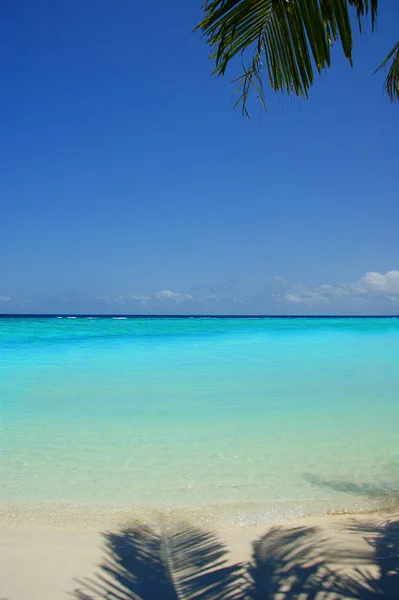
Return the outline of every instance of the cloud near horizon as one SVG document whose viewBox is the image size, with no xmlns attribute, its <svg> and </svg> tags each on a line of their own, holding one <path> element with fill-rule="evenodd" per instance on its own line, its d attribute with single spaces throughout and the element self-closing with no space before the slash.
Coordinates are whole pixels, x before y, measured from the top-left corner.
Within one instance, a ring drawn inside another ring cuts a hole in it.
<svg viewBox="0 0 399 600">
<path fill-rule="evenodd" d="M 377 272 L 368 272 L 355 283 L 346 283 L 337 285 L 323 284 L 314 288 L 310 288 L 301 284 L 297 284 L 290 287 L 282 297 L 283 301 L 298 305 L 313 306 L 329 304 L 340 298 L 371 299 L 379 298 L 387 300 L 394 303 L 399 303 L 399 270 L 391 270 L 384 274 Z"/>
<path fill-rule="evenodd" d="M 96 299 L 99 301 L 104 302 L 108 304 L 134 304 L 139 303 L 145 305 L 151 300 L 151 296 L 142 294 L 143 295 L 129 295 L 115 294 L 117 295 L 107 294 L 109 295 L 99 296 Z"/>
<path fill-rule="evenodd" d="M 185 294 L 180 293 L 171 291 L 166 289 L 156 293 L 155 296 L 156 299 L 162 301 L 172 301 L 176 303 L 179 303 L 191 300 L 193 297 L 192 295 L 187 293 Z"/>
<path fill-rule="evenodd" d="M 229 289 L 230 283 L 210 284 L 197 285 L 197 292 L 191 287 L 183 291 L 177 291 L 166 288 L 154 292 L 127 294 L 110 293 L 99 296 L 91 296 L 75 293 L 67 296 L 18 299 L 10 295 L 0 295 L 0 312 L 7 313 L 40 312 L 53 313 L 71 311 L 80 313 L 102 312 L 173 313 L 177 311 L 182 313 L 227 314 L 300 314 L 305 313 L 320 314 L 389 314 L 399 311 L 399 270 L 391 270 L 385 273 L 374 271 L 368 272 L 354 282 L 336 284 L 324 283 L 314 287 L 301 283 L 291 284 L 281 276 L 271 276 L 271 282 L 266 287 L 256 288 L 235 290 Z"/>
<path fill-rule="evenodd" d="M 97 300 L 110 304 L 116 303 L 119 304 L 136 304 L 138 303 L 143 305 L 154 304 L 159 304 L 167 302 L 176 303 L 177 304 L 191 300 L 194 297 L 190 294 L 186 293 L 173 292 L 172 290 L 165 289 L 151 295 L 149 294 L 134 294 L 130 295 L 118 294 L 114 295 L 110 294 L 103 296 L 98 296 Z"/>
<path fill-rule="evenodd" d="M 13 298 L 9 296 L 0 296 L 0 305 L 5 305 L 12 306 L 12 305 L 21 307 L 22 306 L 26 306 L 30 304 L 30 301 L 26 300 L 20 300 Z"/>
<path fill-rule="evenodd" d="M 210 306 L 218 304 L 227 305 L 242 305 L 251 303 L 251 299 L 247 297 L 240 298 L 236 295 L 227 295 L 223 289 L 218 294 L 216 289 L 206 285 L 207 286 L 198 286 L 198 290 L 196 294 L 193 288 L 190 289 L 191 293 L 176 292 L 169 289 L 164 289 L 152 294 L 109 294 L 96 297 L 97 301 L 103 302 L 110 305 L 115 304 L 151 306 L 159 307 L 165 305 L 171 306 L 185 304 L 200 306 L 208 305 Z M 215 293 L 209 293 L 209 289 L 213 289 Z"/>
</svg>

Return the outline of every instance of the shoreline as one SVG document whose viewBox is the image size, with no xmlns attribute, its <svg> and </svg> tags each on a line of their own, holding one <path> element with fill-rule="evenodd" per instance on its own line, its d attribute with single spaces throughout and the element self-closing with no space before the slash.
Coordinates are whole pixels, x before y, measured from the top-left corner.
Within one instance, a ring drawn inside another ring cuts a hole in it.
<svg viewBox="0 0 399 600">
<path fill-rule="evenodd" d="M 85 527 L 25 526 L 21 524 L 0 527 L 0 597 L 10 600 L 59 600 L 67 598 L 77 587 L 77 581 L 95 577 L 104 558 L 104 537 L 111 535 L 107 528 Z M 332 565 L 341 572 L 352 572 L 356 568 L 366 567 L 372 572 L 376 572 L 373 549 L 366 537 L 381 534 L 381 524 L 399 519 L 399 511 L 373 511 L 372 513 L 352 514 L 329 514 L 321 516 L 306 516 L 281 522 L 201 529 L 212 533 L 228 552 L 225 556 L 228 564 L 235 565 L 250 562 L 255 542 L 274 539 L 274 544 L 268 545 L 281 553 L 287 546 L 287 539 L 291 540 L 294 555 L 296 551 L 293 532 L 305 532 L 308 540 L 307 551 L 310 557 L 316 552 L 318 562 L 323 557 L 327 565 Z M 157 522 L 152 529 L 166 536 L 171 532 L 187 527 L 190 532 L 190 525 Z M 106 598 L 100 595 L 92 598 Z"/>
<path fill-rule="evenodd" d="M 373 498 L 355 495 L 329 499 L 309 498 L 299 500 L 237 503 L 208 503 L 188 505 L 147 504 L 85 503 L 61 502 L 6 502 L 0 501 L 0 529 L 13 527 L 36 528 L 106 529 L 115 530 L 128 527 L 133 523 L 139 522 L 153 525 L 162 524 L 188 523 L 195 527 L 217 529 L 279 525 L 306 518 L 324 518 L 342 516 L 355 517 L 365 515 L 389 514 L 399 510 L 399 494 L 393 493 Z"/>
</svg>

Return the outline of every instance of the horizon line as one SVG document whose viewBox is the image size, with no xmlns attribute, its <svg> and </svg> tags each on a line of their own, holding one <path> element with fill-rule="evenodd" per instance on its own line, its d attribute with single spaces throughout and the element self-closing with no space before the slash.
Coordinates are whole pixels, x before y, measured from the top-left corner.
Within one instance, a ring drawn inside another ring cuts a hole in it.
<svg viewBox="0 0 399 600">
<path fill-rule="evenodd" d="M 257 318 L 316 318 L 399 318 L 397 314 L 388 315 L 358 314 L 336 314 L 328 315 L 305 314 L 301 315 L 289 314 L 166 314 L 158 314 L 150 313 L 146 314 L 126 313 L 72 313 L 0 313 L 0 318 L 40 318 L 69 317 L 86 318 L 86 317 L 109 318 L 115 317 L 136 318 L 230 318 L 246 318 L 250 319 Z"/>
</svg>

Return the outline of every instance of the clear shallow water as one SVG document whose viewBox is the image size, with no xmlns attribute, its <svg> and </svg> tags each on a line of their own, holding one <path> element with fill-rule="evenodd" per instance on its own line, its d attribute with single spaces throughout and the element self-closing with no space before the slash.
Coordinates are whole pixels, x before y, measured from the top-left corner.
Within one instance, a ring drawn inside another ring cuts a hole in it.
<svg viewBox="0 0 399 600">
<path fill-rule="evenodd" d="M 183 319 L 0 318 L 0 417 L 1 421 L 0 500 L 6 518 L 57 522 L 58 513 L 63 523 L 83 518 L 86 522 L 105 511 L 145 511 L 147 507 L 170 508 L 204 518 L 243 522 L 282 519 L 301 514 L 374 509 L 390 501 L 399 486 L 399 319 L 342 318 L 292 319 L 187 318 Z"/>
</svg>

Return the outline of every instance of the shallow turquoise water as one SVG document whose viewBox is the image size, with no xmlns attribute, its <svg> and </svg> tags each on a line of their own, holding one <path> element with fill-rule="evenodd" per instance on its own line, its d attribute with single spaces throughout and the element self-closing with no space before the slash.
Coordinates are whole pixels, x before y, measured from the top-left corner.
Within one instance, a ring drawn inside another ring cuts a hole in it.
<svg viewBox="0 0 399 600">
<path fill-rule="evenodd" d="M 337 510 L 365 510 L 387 502 L 399 487 L 399 319 L 303 319 L 186 318 L 182 319 L 48 318 L 28 319 L 0 318 L 1 438 L 0 474 L 1 478 L 0 500 L 7 513 L 37 510 L 84 507 L 86 517 L 101 506 L 124 507 L 199 507 L 203 514 L 229 514 L 229 519 L 249 522 Z"/>
</svg>

